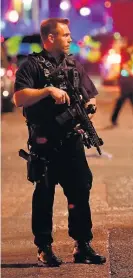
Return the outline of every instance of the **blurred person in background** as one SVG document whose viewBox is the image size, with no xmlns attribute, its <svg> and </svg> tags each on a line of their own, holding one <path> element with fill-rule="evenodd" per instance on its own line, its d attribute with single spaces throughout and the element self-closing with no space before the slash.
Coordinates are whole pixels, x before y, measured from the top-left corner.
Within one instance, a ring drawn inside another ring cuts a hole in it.
<svg viewBox="0 0 133 278">
<path fill-rule="evenodd" d="M 122 48 L 121 51 L 121 59 L 120 74 L 119 79 L 120 95 L 118 99 L 117 100 L 112 113 L 111 120 L 113 126 L 117 126 L 118 122 L 117 121 L 119 114 L 126 100 L 129 100 L 132 106 L 133 106 L 133 44 L 130 44 L 130 46 L 128 46 L 128 41 L 125 41 L 125 43 Z"/>
<path fill-rule="evenodd" d="M 85 90 L 83 97 L 86 103 L 90 103 L 96 106 L 96 101 L 95 97 L 98 93 L 94 85 L 87 75 L 80 63 L 76 61 L 72 55 L 68 55 L 71 41 L 71 35 L 68 27 L 69 23 L 69 19 L 52 18 L 43 21 L 40 28 L 40 32 L 43 45 L 43 50 L 39 53 L 34 53 L 28 56 L 28 58 L 19 68 L 16 74 L 14 101 L 17 107 L 23 107 L 23 114 L 27 122 L 29 133 L 29 137 L 28 144 L 30 153 L 37 155 L 39 157 L 43 157 L 43 167 L 38 163 L 34 169 L 38 175 L 42 167 L 44 172 L 40 174 L 39 180 L 35 182 L 35 188 L 32 201 L 32 229 L 34 236 L 34 242 L 38 249 L 38 258 L 39 264 L 51 266 L 58 266 L 63 262 L 54 253 L 52 249 L 52 244 L 53 240 L 52 231 L 53 203 L 56 184 L 60 183 L 68 202 L 68 222 L 69 236 L 73 238 L 75 242 L 73 253 L 75 263 L 88 263 L 101 264 L 106 261 L 105 257 L 101 256 L 94 251 L 90 245 L 93 236 L 91 214 L 89 202 L 90 190 L 92 186 L 92 173 L 88 166 L 84 150 L 82 139 L 80 134 L 76 134 L 73 130 L 66 131 L 63 140 L 60 136 L 55 121 L 55 117 L 66 110 L 71 103 L 71 93 L 68 89 L 68 85 L 62 73 L 58 72 L 59 80 L 57 76 L 57 83 L 53 80 L 52 84 L 48 82 L 48 77 L 50 73 L 62 67 L 68 72 L 68 78 L 74 83 L 74 77 L 71 69 L 76 68 L 79 74 L 79 78 L 80 86 L 84 86 Z M 34 170 L 30 169 L 31 173 Z"/>
</svg>

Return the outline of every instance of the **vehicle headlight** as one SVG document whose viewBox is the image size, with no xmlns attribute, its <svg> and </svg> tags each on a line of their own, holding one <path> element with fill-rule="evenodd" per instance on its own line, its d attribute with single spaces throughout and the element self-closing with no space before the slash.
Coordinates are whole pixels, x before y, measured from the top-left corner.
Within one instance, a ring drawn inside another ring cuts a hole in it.
<svg viewBox="0 0 133 278">
<path fill-rule="evenodd" d="M 2 92 L 2 94 L 4 97 L 8 97 L 9 96 L 9 92 L 5 90 L 5 91 Z"/>
</svg>

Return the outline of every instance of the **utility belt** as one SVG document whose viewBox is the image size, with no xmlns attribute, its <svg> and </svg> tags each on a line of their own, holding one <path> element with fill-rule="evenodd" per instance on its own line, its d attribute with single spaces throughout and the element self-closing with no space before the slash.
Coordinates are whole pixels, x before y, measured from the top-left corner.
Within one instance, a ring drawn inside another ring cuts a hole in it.
<svg viewBox="0 0 133 278">
<path fill-rule="evenodd" d="M 36 151 L 37 150 L 44 150 L 44 154 L 45 152 L 46 154 L 50 151 L 55 150 L 60 150 L 60 148 L 63 144 L 63 142 L 72 137 L 76 135 L 77 135 L 76 131 L 73 129 L 69 131 L 63 132 L 61 129 L 60 131 L 55 129 L 53 132 L 54 133 L 49 132 L 45 132 L 45 128 L 39 125 L 34 124 L 30 124 L 27 122 L 28 129 L 29 133 L 29 137 L 27 142 L 28 148 L 29 151 L 31 147 L 33 149 Z M 51 129 L 52 131 L 52 126 Z"/>
</svg>

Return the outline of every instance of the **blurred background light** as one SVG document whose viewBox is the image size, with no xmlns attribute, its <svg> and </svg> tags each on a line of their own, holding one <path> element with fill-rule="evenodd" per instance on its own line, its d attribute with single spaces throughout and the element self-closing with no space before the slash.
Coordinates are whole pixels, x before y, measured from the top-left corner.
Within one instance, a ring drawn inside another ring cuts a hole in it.
<svg viewBox="0 0 133 278">
<path fill-rule="evenodd" d="M 13 73 L 11 69 L 8 69 L 7 71 L 7 75 L 8 77 L 12 77 L 13 75 Z"/>
<path fill-rule="evenodd" d="M 111 53 L 113 54 L 108 55 L 107 59 L 107 63 L 114 64 L 112 63 L 116 64 L 119 64 L 121 61 L 121 55 L 116 53 Z"/>
<path fill-rule="evenodd" d="M 133 0 L 118 0 L 114 1 L 108 0 L 7 0 L 1 2 L 1 22 L 0 27 L 3 37 L 8 37 L 20 33 L 24 35 L 35 33 L 39 33 L 40 27 L 40 23 L 43 19 L 51 17 L 65 17 L 69 18 L 71 31 L 73 38 L 77 41 L 82 39 L 84 35 L 96 36 L 101 34 L 105 34 L 110 32 L 119 32 L 123 36 L 133 37 L 133 31 L 132 33 L 133 25 L 133 18 L 132 14 Z M 13 23 L 17 22 L 18 20 L 18 24 L 16 24 L 15 28 L 8 22 Z M 8 18 L 5 17 L 8 12 Z M 13 13 L 11 10 L 14 10 L 14 15 Z M 121 20 L 124 18 L 126 20 Z"/>
<path fill-rule="evenodd" d="M 91 14 L 91 9 L 88 7 L 82 7 L 82 9 L 81 7 L 79 11 L 81 16 L 87 16 Z"/>
<path fill-rule="evenodd" d="M 80 48 L 77 44 L 72 42 L 70 45 L 70 53 L 74 54 L 78 54 L 80 50 Z"/>
<path fill-rule="evenodd" d="M 86 48 L 81 48 L 80 50 L 80 54 L 82 58 L 87 59 L 88 51 L 88 49 Z"/>
<path fill-rule="evenodd" d="M 120 39 L 121 36 L 119 32 L 115 32 L 114 35 L 115 40 L 116 39 Z"/>
<path fill-rule="evenodd" d="M 123 69 L 122 71 L 121 69 L 121 75 L 125 77 L 128 77 L 129 75 L 128 71 Z"/>
<path fill-rule="evenodd" d="M 107 33 L 107 30 L 105 26 L 104 26 L 100 28 L 100 33 L 103 34 Z"/>
<path fill-rule="evenodd" d="M 109 49 L 109 55 L 113 54 L 114 52 L 115 54 L 115 50 L 112 48 L 113 49 Z"/>
<path fill-rule="evenodd" d="M 12 0 L 12 2 L 14 10 L 15 10 L 20 14 L 22 10 L 22 4 L 23 6 L 22 0 Z M 28 3 L 28 0 L 27 1 Z"/>
<path fill-rule="evenodd" d="M 0 30 L 2 30 L 6 27 L 6 23 L 2 20 L 0 20 Z"/>
<path fill-rule="evenodd" d="M 109 1 L 105 1 L 104 5 L 106 8 L 110 8 L 111 6 L 111 2 Z"/>
<path fill-rule="evenodd" d="M 91 38 L 89 35 L 85 35 L 83 38 L 84 43 L 87 45 L 89 45 Z"/>
<path fill-rule="evenodd" d="M 1 68 L 0 66 L 0 77 L 4 76 L 5 74 L 5 68 Z"/>
<path fill-rule="evenodd" d="M 13 23 L 16 23 L 18 21 L 19 17 L 19 15 L 17 11 L 16 10 L 12 10 L 8 12 L 7 12 L 6 16 L 7 20 Z"/>
<path fill-rule="evenodd" d="M 60 10 L 61 8 L 64 12 L 65 11 L 70 9 L 70 2 L 66 0 L 62 0 L 64 1 L 61 1 L 60 6 Z"/>
<path fill-rule="evenodd" d="M 3 94 L 4 97 L 8 97 L 9 93 L 8 91 L 4 90 L 2 94 Z"/>
<path fill-rule="evenodd" d="M 30 53 L 35 52 L 39 53 L 42 49 L 40 45 L 36 43 L 32 43 L 30 46 L 30 51 L 32 52 Z"/>
<path fill-rule="evenodd" d="M 21 0 L 23 1 L 24 9 L 28 11 L 31 9 L 32 4 L 32 0 Z"/>
</svg>

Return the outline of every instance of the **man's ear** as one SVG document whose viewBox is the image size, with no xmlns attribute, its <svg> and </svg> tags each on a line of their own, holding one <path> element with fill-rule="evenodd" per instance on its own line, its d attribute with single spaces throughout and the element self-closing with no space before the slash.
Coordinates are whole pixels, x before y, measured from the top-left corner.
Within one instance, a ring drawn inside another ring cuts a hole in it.
<svg viewBox="0 0 133 278">
<path fill-rule="evenodd" d="M 49 34 L 48 36 L 48 40 L 52 43 L 54 43 L 54 35 L 53 34 Z"/>
</svg>

